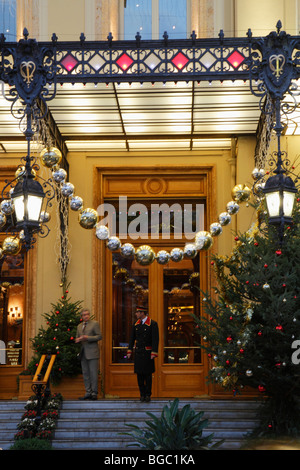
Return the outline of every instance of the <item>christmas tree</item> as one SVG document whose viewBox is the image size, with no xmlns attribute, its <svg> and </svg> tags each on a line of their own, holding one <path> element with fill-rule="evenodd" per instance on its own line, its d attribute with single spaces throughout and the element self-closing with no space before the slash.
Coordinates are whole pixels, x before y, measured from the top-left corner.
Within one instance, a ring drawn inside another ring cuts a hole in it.
<svg viewBox="0 0 300 470">
<path fill-rule="evenodd" d="M 77 325 L 80 323 L 81 301 L 72 302 L 68 295 L 70 293 L 63 282 L 62 286 L 63 290 L 63 296 L 55 303 L 51 304 L 52 306 L 50 313 L 43 314 L 47 325 L 40 327 L 37 335 L 31 340 L 34 351 L 34 355 L 28 366 L 28 370 L 34 375 L 36 369 L 42 355 L 55 354 L 56 357 L 50 377 L 53 384 L 57 384 L 61 381 L 62 377 L 72 377 L 81 373 L 81 368 L 80 361 L 76 358 L 79 352 L 80 346 L 75 343 Z"/>
<path fill-rule="evenodd" d="M 216 274 L 216 284 L 211 293 L 201 293 L 205 314 L 201 319 L 195 318 L 197 331 L 201 337 L 201 346 L 207 353 L 211 362 L 209 381 L 218 383 L 232 391 L 234 395 L 242 393 L 247 386 L 262 396 L 262 406 L 260 414 L 260 426 L 256 431 L 257 435 L 270 435 L 275 436 L 300 435 L 300 410 L 299 406 L 300 388 L 300 366 L 296 346 L 300 352 L 300 311 L 300 210 L 298 198 L 294 212 L 293 223 L 285 227 L 283 241 L 279 243 L 277 228 L 268 223 L 266 210 L 257 207 L 257 222 L 248 232 L 235 236 L 235 247 L 229 256 L 211 256 L 211 264 Z"/>
</svg>

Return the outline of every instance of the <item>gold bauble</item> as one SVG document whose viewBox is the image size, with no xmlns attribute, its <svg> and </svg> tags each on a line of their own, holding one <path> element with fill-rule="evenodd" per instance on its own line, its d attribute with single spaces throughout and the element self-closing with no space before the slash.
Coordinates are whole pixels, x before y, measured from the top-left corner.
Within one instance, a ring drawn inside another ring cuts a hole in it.
<svg viewBox="0 0 300 470">
<path fill-rule="evenodd" d="M 251 195 L 251 191 L 247 186 L 243 184 L 238 184 L 240 185 L 236 185 L 232 190 L 232 197 L 234 201 L 241 202 L 245 202 L 249 200 Z"/>
<path fill-rule="evenodd" d="M 15 175 L 16 179 L 21 180 L 23 178 L 25 173 L 26 173 L 25 166 L 19 166 L 15 173 Z M 36 172 L 34 168 L 31 168 L 31 174 L 32 174 L 34 179 L 36 179 Z"/>
<path fill-rule="evenodd" d="M 60 150 L 55 147 L 48 147 L 44 149 L 43 149 L 41 153 L 40 154 L 41 160 L 43 165 L 49 168 L 51 168 L 58 164 L 61 161 L 62 157 Z"/>
<path fill-rule="evenodd" d="M 209 232 L 203 231 L 201 231 L 197 233 L 195 237 L 195 244 L 197 249 L 200 250 L 208 250 L 213 244 L 213 240 L 212 236 Z"/>
<path fill-rule="evenodd" d="M 147 245 L 143 245 L 139 247 L 138 247 L 135 254 L 136 261 L 140 264 L 145 266 L 153 263 L 155 259 L 155 253 L 151 247 Z"/>
<path fill-rule="evenodd" d="M 20 242 L 19 238 L 10 237 L 6 237 L 8 238 L 5 238 L 2 244 L 2 248 L 3 254 L 8 255 L 16 255 L 20 252 L 21 248 Z"/>
<path fill-rule="evenodd" d="M 83 209 L 79 215 L 79 223 L 83 228 L 87 229 L 91 229 L 95 227 L 95 226 L 98 222 L 98 215 L 97 211 L 91 208 L 85 208 L 87 209 Z"/>
</svg>

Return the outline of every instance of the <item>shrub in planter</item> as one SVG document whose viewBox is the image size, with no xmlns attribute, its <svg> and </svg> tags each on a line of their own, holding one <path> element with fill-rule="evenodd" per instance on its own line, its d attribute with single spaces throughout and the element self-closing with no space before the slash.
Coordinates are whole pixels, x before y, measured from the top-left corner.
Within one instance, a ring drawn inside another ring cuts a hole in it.
<svg viewBox="0 0 300 470">
<path fill-rule="evenodd" d="M 10 450 L 52 450 L 52 446 L 51 441 L 35 437 L 33 438 L 29 438 L 16 440 L 14 444 L 10 447 Z"/>
<path fill-rule="evenodd" d="M 196 412 L 189 404 L 184 406 L 180 411 L 179 406 L 179 400 L 175 399 L 169 406 L 165 405 L 160 417 L 156 417 L 152 412 L 146 412 L 152 419 L 145 422 L 146 425 L 143 429 L 133 424 L 126 424 L 132 429 L 132 433 L 122 433 L 134 437 L 135 443 L 129 445 L 137 445 L 145 449 L 156 450 L 209 450 L 222 444 L 223 440 L 211 445 L 213 433 L 203 437 L 203 429 L 208 425 L 208 420 L 203 418 L 204 412 Z"/>
</svg>

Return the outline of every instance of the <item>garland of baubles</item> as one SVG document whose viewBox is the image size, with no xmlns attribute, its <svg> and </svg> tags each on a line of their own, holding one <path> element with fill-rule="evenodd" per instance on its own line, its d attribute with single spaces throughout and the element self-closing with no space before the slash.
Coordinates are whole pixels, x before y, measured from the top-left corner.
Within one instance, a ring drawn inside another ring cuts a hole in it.
<svg viewBox="0 0 300 470">
<path fill-rule="evenodd" d="M 158 264 L 165 265 L 170 261 L 179 262 L 184 258 L 192 259 L 196 257 L 199 251 L 207 251 L 213 246 L 214 238 L 221 235 L 223 231 L 223 227 L 231 223 L 232 216 L 238 213 L 241 203 L 246 202 L 250 199 L 251 191 L 245 184 L 239 184 L 234 187 L 232 191 L 232 200 L 226 205 L 226 211 L 221 213 L 218 218 L 218 222 L 215 222 L 210 225 L 209 231 L 201 231 L 197 232 L 193 242 L 187 243 L 183 249 L 179 248 L 174 248 L 169 252 L 165 250 L 161 250 L 156 253 L 150 245 L 143 245 L 136 248 L 129 242 L 122 244 L 120 239 L 115 236 L 111 236 L 107 227 L 99 223 L 99 216 L 96 210 L 92 208 L 83 208 L 83 198 L 74 194 L 75 190 L 74 185 L 70 182 L 66 182 L 67 172 L 59 166 L 62 158 L 61 152 L 55 147 L 46 147 L 40 154 L 41 164 L 52 170 L 52 178 L 60 190 L 62 195 L 69 199 L 69 206 L 71 210 L 79 213 L 79 225 L 85 229 L 95 229 L 95 234 L 98 239 L 106 242 L 106 247 L 111 251 L 120 251 L 121 255 L 126 258 L 135 258 L 138 264 L 145 266 L 151 264 L 156 260 Z M 18 237 L 7 237 L 3 242 L 0 256 L 17 254 L 21 248 L 22 234 Z M 6 221 L 6 215 L 12 214 L 13 208 L 10 199 L 2 201 L 0 208 L 0 228 L 4 226 Z M 255 169 L 252 174 L 253 178 L 258 180 L 262 175 L 261 170 Z M 43 213 L 41 216 L 41 223 L 49 221 L 50 217 L 49 213 Z M 22 178 L 22 169 L 17 170 L 16 178 Z"/>
</svg>

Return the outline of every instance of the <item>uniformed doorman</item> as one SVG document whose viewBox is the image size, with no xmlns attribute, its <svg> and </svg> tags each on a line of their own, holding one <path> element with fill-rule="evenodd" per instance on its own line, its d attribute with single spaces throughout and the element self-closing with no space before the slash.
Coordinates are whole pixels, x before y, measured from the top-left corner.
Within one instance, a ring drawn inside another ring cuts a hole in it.
<svg viewBox="0 0 300 470">
<path fill-rule="evenodd" d="M 155 370 L 154 360 L 158 355 L 159 332 L 157 323 L 148 316 L 147 308 L 138 306 L 136 312 L 137 322 L 133 325 L 127 353 L 127 357 L 130 358 L 132 354 L 135 345 L 134 364 L 134 371 L 137 375 L 137 379 L 140 392 L 140 400 L 148 402 L 150 401 L 152 390 L 152 375 Z"/>
</svg>

